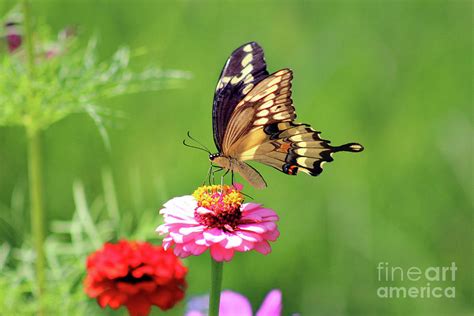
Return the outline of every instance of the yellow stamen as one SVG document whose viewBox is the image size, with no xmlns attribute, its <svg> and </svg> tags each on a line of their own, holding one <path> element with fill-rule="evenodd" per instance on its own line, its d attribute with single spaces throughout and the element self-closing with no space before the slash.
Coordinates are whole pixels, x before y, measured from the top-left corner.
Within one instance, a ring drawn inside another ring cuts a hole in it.
<svg viewBox="0 0 474 316">
<path fill-rule="evenodd" d="M 244 200 L 244 196 L 237 190 L 233 187 L 228 185 L 213 185 L 209 186 L 202 186 L 195 190 L 192 196 L 198 201 L 198 205 L 207 208 L 213 208 L 218 204 L 223 203 L 223 206 L 234 208 L 239 208 Z"/>
</svg>

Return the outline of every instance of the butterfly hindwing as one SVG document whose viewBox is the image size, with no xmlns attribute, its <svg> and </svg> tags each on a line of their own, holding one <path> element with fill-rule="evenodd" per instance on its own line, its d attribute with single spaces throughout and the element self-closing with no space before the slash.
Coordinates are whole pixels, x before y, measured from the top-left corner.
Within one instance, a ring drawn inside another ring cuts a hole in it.
<svg viewBox="0 0 474 316">
<path fill-rule="evenodd" d="M 309 125 L 290 122 L 285 122 L 281 123 L 274 123 L 266 126 L 262 129 L 256 129 L 252 131 L 248 137 L 256 137 L 251 135 L 252 133 L 259 134 L 265 134 L 265 141 L 242 152 L 238 159 L 243 160 L 254 160 L 273 167 L 289 175 L 295 175 L 301 171 L 313 176 L 320 174 L 324 163 L 333 161 L 332 154 L 339 151 L 358 152 L 363 149 L 361 145 L 354 143 L 350 143 L 340 146 L 331 146 L 329 141 L 321 138 L 320 133 L 312 129 Z"/>
<path fill-rule="evenodd" d="M 220 152 L 222 148 L 222 142 L 230 119 L 237 105 L 256 84 L 268 76 L 262 48 L 256 42 L 250 42 L 236 49 L 231 55 L 227 61 L 221 73 L 216 89 L 214 97 L 212 119 L 213 117 L 213 124 L 214 140 L 217 148 Z"/>
</svg>

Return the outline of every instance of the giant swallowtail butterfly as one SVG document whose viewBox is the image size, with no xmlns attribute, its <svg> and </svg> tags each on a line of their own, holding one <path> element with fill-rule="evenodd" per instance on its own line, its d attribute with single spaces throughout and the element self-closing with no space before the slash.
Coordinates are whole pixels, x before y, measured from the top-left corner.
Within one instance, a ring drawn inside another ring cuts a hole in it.
<svg viewBox="0 0 474 316">
<path fill-rule="evenodd" d="M 363 151 L 363 146 L 356 143 L 350 143 L 339 146 L 330 146 L 330 141 L 322 139 L 319 132 L 315 131 L 309 125 L 294 122 L 296 115 L 291 96 L 291 81 L 293 76 L 291 69 L 282 69 L 270 75 L 267 70 L 262 48 L 255 42 L 250 42 L 236 49 L 228 59 L 222 71 L 215 92 L 212 113 L 214 140 L 219 153 L 210 155 L 210 160 L 216 165 L 239 174 L 252 185 L 257 188 L 265 188 L 266 184 L 262 176 L 245 161 L 256 161 L 273 167 L 289 175 L 295 175 L 301 171 L 313 176 L 321 174 L 323 163 L 333 161 L 332 154 L 339 151 L 358 152 Z"/>
</svg>

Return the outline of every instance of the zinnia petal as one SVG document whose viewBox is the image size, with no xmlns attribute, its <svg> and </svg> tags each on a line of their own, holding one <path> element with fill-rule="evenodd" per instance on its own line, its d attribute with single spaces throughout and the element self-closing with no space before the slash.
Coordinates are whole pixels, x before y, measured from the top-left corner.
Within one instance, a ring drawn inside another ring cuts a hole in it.
<svg viewBox="0 0 474 316">
<path fill-rule="evenodd" d="M 280 290 L 275 289 L 268 293 L 263 302 L 259 310 L 257 311 L 256 316 L 280 316 L 282 312 L 282 295 Z"/>
<path fill-rule="evenodd" d="M 226 290 L 221 293 L 221 299 L 219 307 L 219 316 L 252 316 L 252 309 L 250 304 L 246 297 L 238 293 L 232 291 Z"/>
<path fill-rule="evenodd" d="M 263 238 L 263 236 L 259 234 L 250 231 L 240 230 L 235 232 L 236 234 L 237 235 L 243 239 L 252 242 L 258 242 L 262 240 Z"/>
<path fill-rule="evenodd" d="M 255 244 L 255 248 L 254 249 L 259 252 L 265 255 L 271 252 L 271 248 L 268 242 L 264 240 L 265 241 L 260 242 Z"/>
<path fill-rule="evenodd" d="M 238 293 L 227 290 L 221 293 L 221 299 L 219 309 L 219 316 L 252 316 L 252 309 L 250 304 L 246 297 Z M 260 308 L 255 315 L 258 316 L 281 316 L 282 310 L 282 296 L 280 290 L 275 289 L 267 294 Z M 187 310 L 185 316 L 204 316 L 208 314 L 209 295 L 204 295 L 202 296 L 194 297 L 189 300 L 187 306 Z M 298 314 L 292 314 L 296 316 Z"/>
<path fill-rule="evenodd" d="M 213 243 L 219 243 L 225 239 L 226 238 L 226 234 L 220 229 L 216 228 L 212 228 L 207 230 L 203 233 L 204 238 L 209 241 Z"/>
<path fill-rule="evenodd" d="M 239 236 L 232 234 L 228 233 L 230 234 L 226 234 L 226 238 L 225 239 L 221 244 L 223 244 L 226 249 L 236 248 L 240 246 L 242 243 L 242 238 L 239 237 Z"/>
<path fill-rule="evenodd" d="M 170 200 L 164 204 L 164 210 L 168 209 L 169 210 L 178 211 L 182 211 L 179 213 L 185 214 L 189 214 L 190 209 L 191 211 L 192 209 L 194 213 L 194 209 L 198 206 L 196 201 L 192 196 L 188 195 L 185 196 L 177 197 Z"/>
<path fill-rule="evenodd" d="M 234 249 L 227 249 L 222 246 L 219 244 L 215 244 L 210 247 L 210 252 L 213 259 L 217 261 L 230 261 L 233 257 L 234 253 Z"/>
<path fill-rule="evenodd" d="M 254 232 L 260 234 L 262 234 L 266 232 L 266 230 L 265 226 L 259 223 L 252 223 L 250 224 L 243 224 L 239 225 L 239 227 L 242 231 L 243 230 Z"/>
</svg>

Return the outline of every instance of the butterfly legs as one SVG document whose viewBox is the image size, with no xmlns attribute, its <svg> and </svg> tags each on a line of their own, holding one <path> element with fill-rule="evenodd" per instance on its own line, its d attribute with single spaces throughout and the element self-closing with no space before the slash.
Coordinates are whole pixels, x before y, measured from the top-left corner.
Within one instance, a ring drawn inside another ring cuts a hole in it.
<svg viewBox="0 0 474 316">
<path fill-rule="evenodd" d="M 231 182 L 233 186 L 233 171 L 232 171 L 229 169 L 227 169 L 223 175 L 221 177 L 221 185 L 225 184 L 224 183 L 224 179 L 227 175 L 230 171 L 232 175 L 232 180 Z M 222 168 L 221 169 L 222 171 Z"/>
<path fill-rule="evenodd" d="M 220 184 L 224 186 L 224 181 L 226 176 L 230 173 L 231 173 L 231 185 L 235 184 L 234 183 L 234 169 L 233 167 L 235 162 L 233 160 L 229 159 L 227 160 L 223 160 L 224 162 L 228 162 L 228 164 L 222 164 L 218 162 L 216 163 L 211 162 L 211 163 L 206 176 L 207 182 L 210 185 L 215 185 L 216 183 L 215 178 L 215 174 L 218 172 L 225 170 L 223 174 L 221 175 L 221 179 Z M 202 184 L 206 183 L 205 179 Z"/>
<path fill-rule="evenodd" d="M 206 182 L 206 178 L 207 180 L 208 185 L 214 185 L 215 183 L 215 173 L 222 171 L 225 168 L 211 164 L 208 170 L 205 180 L 203 182 L 203 186 Z"/>
<path fill-rule="evenodd" d="M 214 185 L 216 183 L 215 180 L 215 174 L 218 172 L 222 171 L 225 168 L 220 167 L 216 167 L 216 170 L 213 170 L 212 175 L 212 184 Z"/>
<path fill-rule="evenodd" d="M 224 168 L 219 166 L 216 166 L 211 164 L 211 165 L 208 170 L 205 180 L 203 182 L 203 186 L 206 182 L 206 178 L 209 185 L 213 185 L 216 183 L 215 180 L 215 174 L 220 171 L 224 170 Z M 231 183 L 233 186 L 234 182 L 234 171 L 232 170 L 226 169 L 225 173 L 221 176 L 221 186 L 222 184 L 223 186 L 225 177 L 231 172 Z"/>
<path fill-rule="evenodd" d="M 206 178 L 209 185 L 210 184 L 210 180 L 213 167 L 212 163 L 211 163 L 209 168 L 207 174 L 202 183 L 202 185 L 205 185 L 206 181 Z"/>
</svg>

